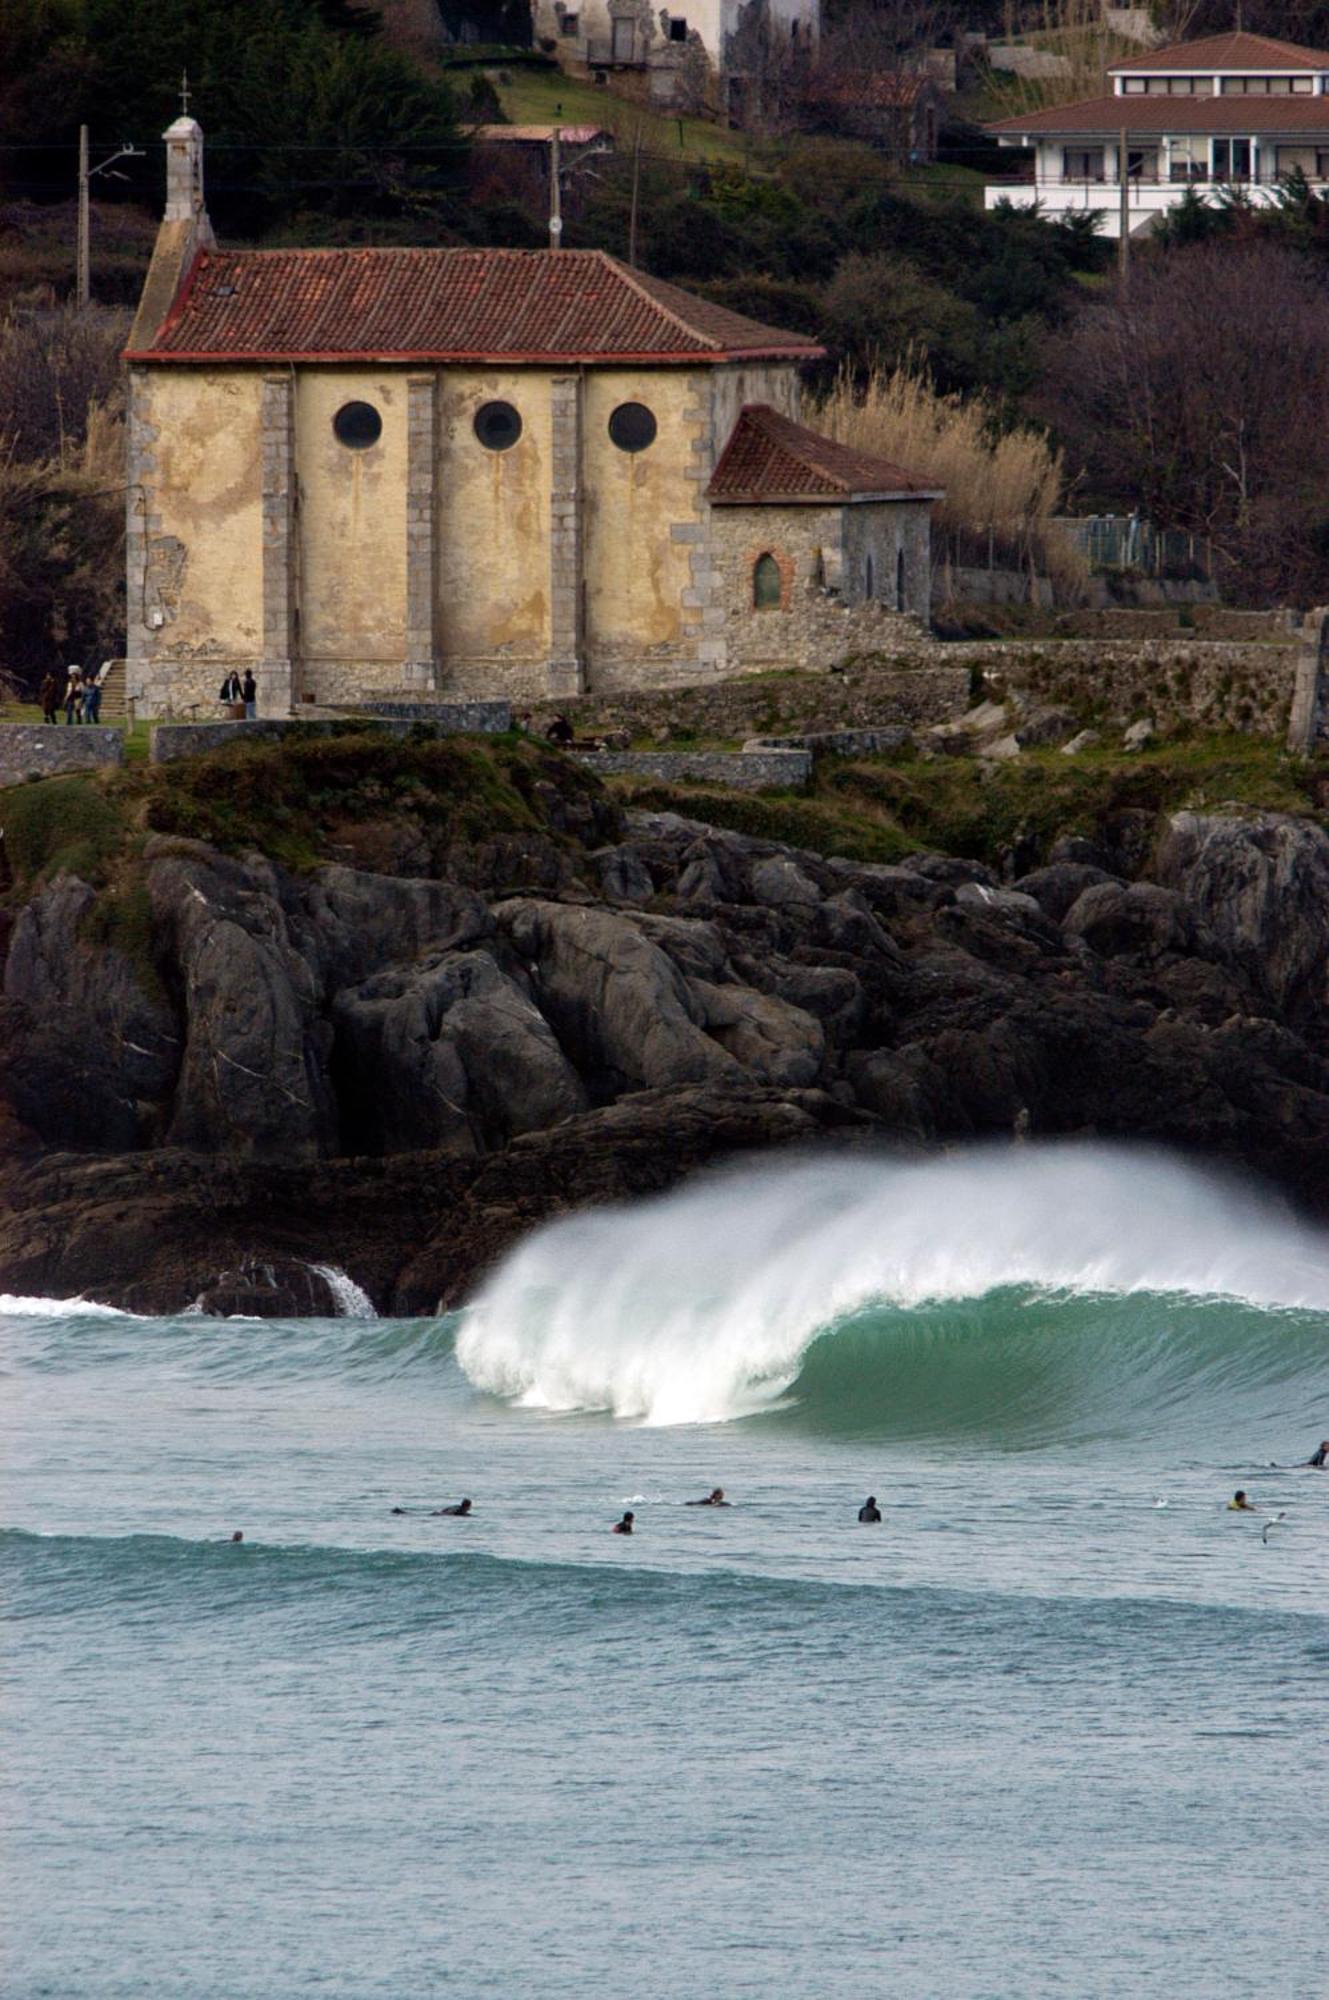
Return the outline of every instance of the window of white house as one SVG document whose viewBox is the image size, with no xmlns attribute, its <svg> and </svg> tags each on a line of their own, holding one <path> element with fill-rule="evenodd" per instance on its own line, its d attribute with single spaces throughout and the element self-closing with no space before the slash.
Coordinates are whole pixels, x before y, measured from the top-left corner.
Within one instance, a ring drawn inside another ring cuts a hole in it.
<svg viewBox="0 0 1329 2000">
<path fill-rule="evenodd" d="M 565 13 L 562 18 L 559 31 L 563 38 L 575 38 L 579 32 L 579 13 Z"/>
<path fill-rule="evenodd" d="M 686 17 L 669 17 L 669 39 L 673 42 L 686 42 L 688 33 Z"/>
<path fill-rule="evenodd" d="M 1329 149 L 1317 149 L 1316 156 L 1316 178 L 1322 180 L 1329 179 Z"/>
<path fill-rule="evenodd" d="M 1209 174 L 1208 141 L 1201 137 L 1175 137 L 1171 142 L 1169 177 L 1172 183 L 1179 184 L 1208 180 Z"/>
<path fill-rule="evenodd" d="M 1081 148 L 1065 147 L 1063 151 L 1063 180 L 1102 183 L 1105 177 L 1103 148 Z"/>
<path fill-rule="evenodd" d="M 1249 180 L 1251 169 L 1251 147 L 1249 139 L 1228 138 L 1212 140 L 1212 178 L 1217 182 L 1243 182 Z"/>
<path fill-rule="evenodd" d="M 1143 78 L 1133 78 L 1129 77 L 1124 79 L 1123 86 L 1123 94 L 1140 95 L 1147 94 L 1148 80 Z"/>
</svg>

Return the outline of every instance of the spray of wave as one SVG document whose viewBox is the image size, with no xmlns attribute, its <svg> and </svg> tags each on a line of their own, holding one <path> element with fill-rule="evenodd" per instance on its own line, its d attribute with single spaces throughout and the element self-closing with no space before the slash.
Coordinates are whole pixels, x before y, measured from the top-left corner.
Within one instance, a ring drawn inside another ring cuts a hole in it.
<svg viewBox="0 0 1329 2000">
<path fill-rule="evenodd" d="M 102 1319 L 129 1319 L 137 1316 L 113 1307 L 82 1298 L 62 1299 L 0 1294 L 0 1318 L 53 1320 Z"/>
<path fill-rule="evenodd" d="M 706 1180 L 658 1201 L 571 1217 L 528 1237 L 503 1264 L 465 1317 L 455 1348 L 462 1368 L 475 1386 L 525 1406 L 555 1411 L 598 1410 L 654 1425 L 724 1421 L 772 1408 L 795 1387 L 817 1338 L 883 1305 L 911 1315 L 930 1303 L 980 1300 L 1004 1289 L 1092 1298 L 1152 1294 L 1199 1301 L 1223 1298 L 1265 1308 L 1329 1308 L 1329 1238 L 1293 1219 L 1282 1206 L 1218 1177 L 1136 1149 L 1070 1144 L 1040 1148 L 980 1149 L 923 1162 L 817 1161 L 758 1169 Z"/>
</svg>

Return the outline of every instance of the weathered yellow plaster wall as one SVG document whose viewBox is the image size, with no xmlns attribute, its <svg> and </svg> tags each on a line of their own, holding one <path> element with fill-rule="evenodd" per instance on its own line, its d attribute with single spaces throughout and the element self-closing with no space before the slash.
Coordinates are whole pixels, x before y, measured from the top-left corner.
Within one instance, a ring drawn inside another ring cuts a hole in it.
<svg viewBox="0 0 1329 2000">
<path fill-rule="evenodd" d="M 712 370 L 712 402 L 716 459 L 723 451 L 743 404 L 768 404 L 795 421 L 800 418 L 800 382 L 797 366 L 789 363 L 753 363 L 722 366 Z"/>
<path fill-rule="evenodd" d="M 439 376 L 439 451 L 437 502 L 440 653 L 446 669 L 450 663 L 543 663 L 549 651 L 551 424 L 548 373 L 534 370 L 446 370 Z M 473 430 L 476 412 L 490 400 L 511 403 L 522 419 L 522 435 L 512 448 L 496 452 L 483 447 Z"/>
<path fill-rule="evenodd" d="M 663 369 L 588 371 L 585 381 L 583 463 L 586 598 L 586 647 L 592 678 L 596 661 L 668 655 L 687 638 L 695 640 L 698 620 L 687 618 L 692 587 L 690 559 L 695 543 L 672 532 L 704 526 L 702 495 L 709 472 L 709 411 L 705 374 Z M 652 410 L 659 425 L 654 443 L 644 451 L 629 454 L 616 447 L 608 435 L 608 420 L 619 403 L 640 402 Z"/>
<path fill-rule="evenodd" d="M 259 379 L 253 371 L 153 370 L 148 381 L 146 419 L 152 433 L 147 589 L 151 604 L 130 607 L 130 617 L 159 612 L 163 621 L 153 634 L 152 651 L 177 658 L 204 657 L 228 662 L 260 658 L 262 643 L 261 494 L 259 439 Z"/>
<path fill-rule="evenodd" d="M 300 651 L 317 684 L 320 662 L 401 663 L 406 655 L 406 587 L 407 370 L 305 369 L 296 373 L 295 454 L 299 485 L 300 605 Z M 331 424 L 340 406 L 354 400 L 369 402 L 380 412 L 383 428 L 378 442 L 366 449 L 347 448 L 336 437 Z"/>
</svg>

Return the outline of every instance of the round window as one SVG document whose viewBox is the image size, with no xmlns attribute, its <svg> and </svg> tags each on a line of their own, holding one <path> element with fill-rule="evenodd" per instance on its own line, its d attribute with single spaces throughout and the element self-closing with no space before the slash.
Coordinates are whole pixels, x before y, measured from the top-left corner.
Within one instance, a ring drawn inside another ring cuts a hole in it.
<svg viewBox="0 0 1329 2000">
<path fill-rule="evenodd" d="M 625 452 L 634 453 L 647 449 L 656 439 L 658 427 L 652 411 L 642 403 L 629 402 L 618 406 L 611 415 L 608 426 L 610 438 L 617 447 Z"/>
<path fill-rule="evenodd" d="M 333 418 L 333 427 L 336 437 L 346 447 L 359 450 L 369 448 L 379 440 L 382 432 L 382 419 L 376 408 L 367 402 L 353 401 L 342 405 Z"/>
<path fill-rule="evenodd" d="M 523 427 L 521 416 L 514 406 L 504 401 L 491 401 L 481 406 L 476 413 L 474 421 L 475 434 L 484 448 L 497 452 L 510 449 L 521 437 Z"/>
</svg>

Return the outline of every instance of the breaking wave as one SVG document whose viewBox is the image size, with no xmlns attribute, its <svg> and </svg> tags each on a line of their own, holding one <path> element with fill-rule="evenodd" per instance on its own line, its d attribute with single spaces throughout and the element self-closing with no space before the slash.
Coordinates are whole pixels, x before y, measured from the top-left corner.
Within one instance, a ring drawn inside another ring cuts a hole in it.
<svg viewBox="0 0 1329 2000">
<path fill-rule="evenodd" d="M 1229 1398 L 1240 1385 L 1323 1393 L 1326 1344 L 1317 1315 L 1329 1308 L 1329 1237 L 1244 1186 L 1139 1149 L 1068 1144 L 958 1153 L 925 1162 L 820 1160 L 731 1172 L 655 1201 L 575 1216 L 538 1231 L 511 1253 L 462 1320 L 456 1358 L 475 1386 L 531 1409 L 600 1411 L 654 1425 L 719 1422 L 798 1404 L 801 1418 L 839 1429 L 949 1429 L 1007 1419 L 1057 1431 L 1096 1410 L 1104 1431 L 1184 1407 L 1194 1419 L 1210 1391 Z"/>
</svg>

